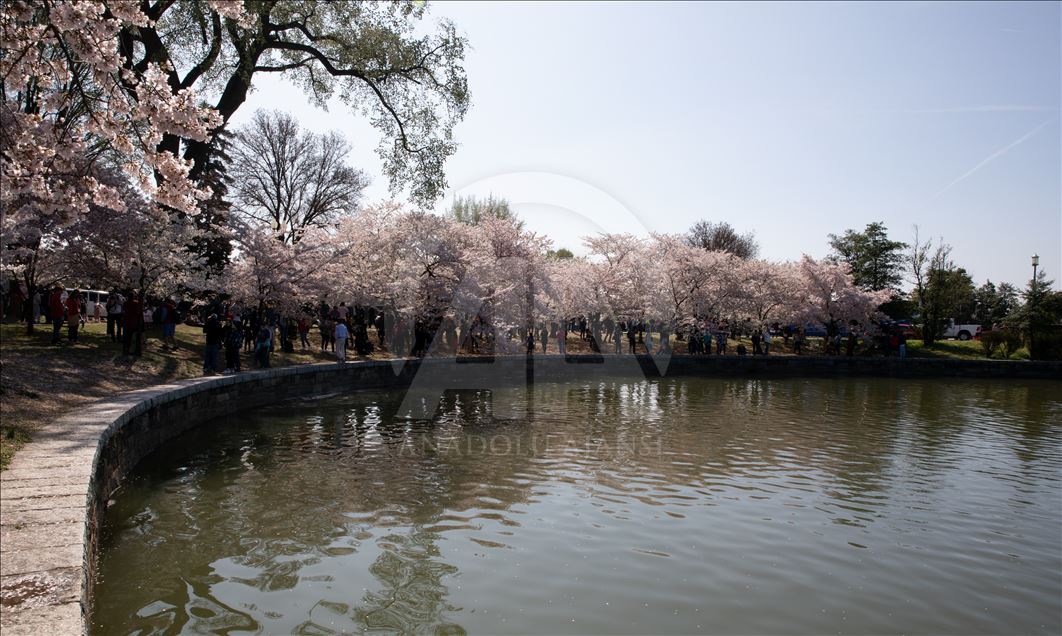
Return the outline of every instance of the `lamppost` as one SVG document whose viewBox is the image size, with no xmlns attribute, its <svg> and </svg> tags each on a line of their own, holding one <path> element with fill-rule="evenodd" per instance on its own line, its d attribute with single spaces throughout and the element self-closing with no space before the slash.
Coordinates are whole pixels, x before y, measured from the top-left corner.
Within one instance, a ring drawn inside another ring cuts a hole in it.
<svg viewBox="0 0 1062 636">
<path fill-rule="evenodd" d="M 1031 258 L 1033 270 L 1033 279 L 1030 288 L 1031 293 L 1030 300 L 1030 305 L 1034 305 L 1037 297 L 1037 269 L 1039 262 L 1039 256 L 1035 254 Z M 1036 325 L 1034 325 L 1035 317 L 1033 311 L 1029 311 L 1029 345 L 1030 353 L 1036 355 L 1036 349 L 1034 345 L 1034 336 Z M 1036 306 L 1032 306 L 1029 310 L 1034 310 Z"/>
</svg>

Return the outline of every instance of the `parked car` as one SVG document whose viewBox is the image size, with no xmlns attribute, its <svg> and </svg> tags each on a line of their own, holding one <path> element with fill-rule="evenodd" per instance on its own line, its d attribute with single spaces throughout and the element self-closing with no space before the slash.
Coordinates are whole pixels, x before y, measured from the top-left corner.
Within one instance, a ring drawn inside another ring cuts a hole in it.
<svg viewBox="0 0 1062 636">
<path fill-rule="evenodd" d="M 806 323 L 804 326 L 804 335 L 808 337 L 826 338 L 827 334 L 827 330 L 825 326 L 819 323 Z M 848 325 L 838 325 L 838 332 L 844 337 L 848 336 L 849 330 Z M 796 324 L 791 324 L 787 326 L 791 331 L 794 335 L 800 327 Z"/>
<path fill-rule="evenodd" d="M 943 334 L 942 338 L 955 338 L 962 341 L 967 341 L 973 338 L 978 338 L 982 332 L 982 328 L 980 324 L 956 324 L 953 320 L 949 320 L 949 323 Z"/>
<path fill-rule="evenodd" d="M 885 332 L 890 333 L 900 333 L 909 339 L 918 337 L 918 331 L 912 321 L 903 319 L 896 320 L 885 320 L 878 323 L 879 327 Z"/>
</svg>

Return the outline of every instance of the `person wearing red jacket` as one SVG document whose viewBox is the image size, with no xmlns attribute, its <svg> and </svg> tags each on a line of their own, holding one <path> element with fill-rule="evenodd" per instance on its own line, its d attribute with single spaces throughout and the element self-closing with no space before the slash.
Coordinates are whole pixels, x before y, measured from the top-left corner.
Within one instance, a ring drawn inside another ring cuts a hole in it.
<svg viewBox="0 0 1062 636">
<path fill-rule="evenodd" d="M 66 299 L 66 312 L 68 328 L 68 342 L 71 344 L 77 344 L 78 340 L 78 330 L 80 325 L 81 315 L 81 293 L 79 289 L 75 289 Z"/>
<path fill-rule="evenodd" d="M 64 319 L 65 308 L 62 297 L 62 287 L 56 283 L 49 296 L 48 303 L 49 317 L 52 323 L 53 331 L 52 344 L 60 344 L 60 333 Z"/>
</svg>

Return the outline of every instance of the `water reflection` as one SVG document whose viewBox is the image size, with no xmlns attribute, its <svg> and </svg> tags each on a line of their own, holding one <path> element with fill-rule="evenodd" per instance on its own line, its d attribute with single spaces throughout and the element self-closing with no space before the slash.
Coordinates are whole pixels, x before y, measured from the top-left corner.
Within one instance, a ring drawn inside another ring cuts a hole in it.
<svg viewBox="0 0 1062 636">
<path fill-rule="evenodd" d="M 108 517 L 94 619 L 96 633 L 254 632 L 272 633 L 417 632 L 761 632 L 1059 632 L 1060 627 L 1062 407 L 1057 384 L 804 380 L 636 380 L 619 378 L 567 386 L 539 384 L 520 395 L 527 418 L 495 420 L 489 395 L 474 391 L 449 392 L 431 421 L 397 418 L 401 395 L 373 393 L 264 409 L 192 433 L 181 448 L 153 456 L 120 494 Z"/>
</svg>

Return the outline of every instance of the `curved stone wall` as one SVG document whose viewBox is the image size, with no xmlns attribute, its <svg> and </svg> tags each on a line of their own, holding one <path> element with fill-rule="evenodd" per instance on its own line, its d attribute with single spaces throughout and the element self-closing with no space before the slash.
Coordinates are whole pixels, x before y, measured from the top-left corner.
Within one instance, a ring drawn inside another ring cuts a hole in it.
<svg viewBox="0 0 1062 636">
<path fill-rule="evenodd" d="M 575 381 L 617 375 L 654 377 L 692 375 L 775 377 L 816 375 L 908 377 L 954 376 L 1009 379 L 1062 379 L 1062 363 L 877 358 L 759 357 L 538 356 L 532 359 L 516 357 L 410 360 L 320 364 L 262 370 L 229 376 L 192 379 L 125 394 L 87 406 L 50 426 L 17 455 L 10 469 L 0 474 L 0 626 L 5 636 L 24 633 L 83 633 L 87 627 L 101 518 L 111 495 L 141 459 L 187 430 L 213 418 L 283 400 L 349 392 L 360 388 L 393 387 L 423 397 L 429 411 L 432 398 L 448 388 L 500 388 L 545 381 Z"/>
</svg>

